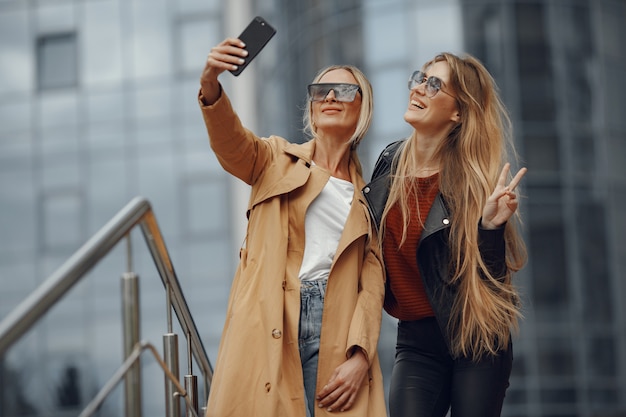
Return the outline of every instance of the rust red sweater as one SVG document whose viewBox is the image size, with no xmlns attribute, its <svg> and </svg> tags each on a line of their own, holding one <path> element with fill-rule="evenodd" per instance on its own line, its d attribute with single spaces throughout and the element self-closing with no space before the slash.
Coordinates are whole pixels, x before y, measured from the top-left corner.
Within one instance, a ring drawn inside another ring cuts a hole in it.
<svg viewBox="0 0 626 417">
<path fill-rule="evenodd" d="M 417 190 L 409 194 L 410 220 L 405 243 L 400 247 L 403 229 L 402 213 L 397 203 L 392 207 L 386 219 L 385 232 L 383 243 L 384 259 L 387 272 L 387 288 L 385 296 L 384 308 L 390 315 L 399 319 L 409 321 L 435 316 L 427 297 L 417 263 L 417 248 L 423 229 L 423 224 L 438 192 L 438 174 L 425 178 L 417 178 L 410 181 L 417 181 Z M 410 183 L 406 183 L 409 189 Z"/>
</svg>

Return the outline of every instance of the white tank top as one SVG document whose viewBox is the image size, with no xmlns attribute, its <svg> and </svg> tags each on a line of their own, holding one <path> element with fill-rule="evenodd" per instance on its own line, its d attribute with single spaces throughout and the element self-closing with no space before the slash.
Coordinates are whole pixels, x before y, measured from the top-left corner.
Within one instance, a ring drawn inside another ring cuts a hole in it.
<svg viewBox="0 0 626 417">
<path fill-rule="evenodd" d="M 323 189 L 308 207 L 305 217 L 305 248 L 302 263 L 299 274 L 299 278 L 304 281 L 312 281 L 322 279 L 327 279 L 350 208 L 355 188 L 351 182 L 337 178 L 331 176 Z"/>
</svg>

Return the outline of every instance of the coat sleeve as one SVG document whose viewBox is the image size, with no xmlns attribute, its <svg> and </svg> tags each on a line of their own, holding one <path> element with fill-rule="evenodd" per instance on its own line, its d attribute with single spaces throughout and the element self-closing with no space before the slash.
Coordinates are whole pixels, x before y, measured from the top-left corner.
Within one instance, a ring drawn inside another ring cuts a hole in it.
<svg viewBox="0 0 626 417">
<path fill-rule="evenodd" d="M 350 356 L 355 347 L 362 348 L 371 366 L 376 357 L 376 352 L 380 333 L 385 287 L 385 272 L 376 237 L 376 232 L 372 231 L 374 238 L 370 240 L 367 248 L 361 273 L 357 302 L 348 336 L 347 343 L 346 357 Z"/>
<path fill-rule="evenodd" d="M 201 93 L 199 95 L 199 101 L 211 146 L 221 166 L 228 172 L 250 185 L 254 184 L 262 173 L 264 168 L 272 157 L 272 148 L 266 140 L 260 138 L 244 127 L 234 110 L 226 93 L 222 90 L 221 95 L 215 103 L 207 106 L 203 103 Z"/>
</svg>

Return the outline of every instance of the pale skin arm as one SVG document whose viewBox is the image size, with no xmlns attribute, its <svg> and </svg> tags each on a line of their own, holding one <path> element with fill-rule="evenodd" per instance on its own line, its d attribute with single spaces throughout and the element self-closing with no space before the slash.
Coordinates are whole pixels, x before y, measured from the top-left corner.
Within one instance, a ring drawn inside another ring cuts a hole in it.
<svg viewBox="0 0 626 417">
<path fill-rule="evenodd" d="M 244 58 L 249 53 L 244 49 L 245 45 L 241 40 L 235 38 L 227 38 L 219 44 L 211 49 L 209 54 L 200 80 L 202 95 L 204 99 L 204 104 L 211 105 L 217 101 L 221 92 L 218 80 L 218 75 L 227 70 L 236 70 L 237 66 L 244 62 Z"/>
<path fill-rule="evenodd" d="M 499 177 L 498 182 L 492 194 L 488 199 L 483 211 L 481 225 L 485 229 L 496 229 L 505 223 L 515 212 L 519 204 L 517 197 L 514 191 L 517 186 L 528 169 L 522 167 L 507 186 L 506 181 L 510 168 L 510 164 L 506 163 L 503 168 Z"/>
<path fill-rule="evenodd" d="M 319 391 L 317 396 L 319 408 L 326 407 L 328 411 L 344 411 L 349 409 L 354 404 L 359 389 L 365 377 L 367 377 L 369 367 L 369 363 L 364 352 L 360 348 L 356 348 L 350 358 L 336 368 L 330 379 L 324 387 Z"/>
</svg>

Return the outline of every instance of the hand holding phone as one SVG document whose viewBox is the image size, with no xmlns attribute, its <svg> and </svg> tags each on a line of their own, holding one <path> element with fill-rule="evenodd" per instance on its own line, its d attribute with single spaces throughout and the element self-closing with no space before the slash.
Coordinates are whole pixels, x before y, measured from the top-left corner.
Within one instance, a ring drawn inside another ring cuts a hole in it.
<svg viewBox="0 0 626 417">
<path fill-rule="evenodd" d="M 233 75 L 238 76 L 258 54 L 275 34 L 276 30 L 266 21 L 261 16 L 256 16 L 238 37 L 238 38 L 246 44 L 245 48 L 248 52 L 243 64 L 239 65 L 236 70 L 229 70 Z"/>
</svg>

